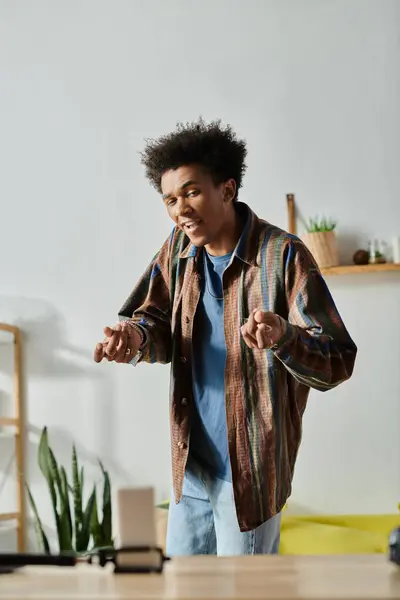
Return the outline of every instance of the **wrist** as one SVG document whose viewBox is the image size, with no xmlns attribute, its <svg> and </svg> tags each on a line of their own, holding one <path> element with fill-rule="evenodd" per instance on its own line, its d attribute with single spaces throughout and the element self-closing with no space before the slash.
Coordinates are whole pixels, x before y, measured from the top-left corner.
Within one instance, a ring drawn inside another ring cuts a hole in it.
<svg viewBox="0 0 400 600">
<path fill-rule="evenodd" d="M 135 344 L 134 345 L 137 351 L 141 351 L 145 347 L 147 340 L 147 338 L 145 330 L 139 325 L 135 323 L 130 322 L 129 325 L 132 331 L 132 335 L 133 335 L 135 340 Z"/>
<path fill-rule="evenodd" d="M 285 335 L 287 331 L 288 325 L 289 325 L 287 321 L 280 316 L 276 314 L 277 320 L 277 326 L 275 330 L 275 334 L 273 337 L 272 342 L 271 349 L 276 349 L 282 342 L 282 341 L 285 337 Z"/>
<path fill-rule="evenodd" d="M 145 330 L 141 326 L 134 323 L 129 323 L 131 331 L 133 351 L 131 360 L 128 362 L 135 367 L 141 360 L 143 356 L 143 350 L 147 342 L 147 336 Z"/>
<path fill-rule="evenodd" d="M 293 340 L 296 334 L 296 327 L 284 319 L 280 318 L 282 319 L 283 332 L 279 340 L 275 343 L 272 349 L 279 352 L 281 349 L 285 348 L 288 343 Z"/>
</svg>

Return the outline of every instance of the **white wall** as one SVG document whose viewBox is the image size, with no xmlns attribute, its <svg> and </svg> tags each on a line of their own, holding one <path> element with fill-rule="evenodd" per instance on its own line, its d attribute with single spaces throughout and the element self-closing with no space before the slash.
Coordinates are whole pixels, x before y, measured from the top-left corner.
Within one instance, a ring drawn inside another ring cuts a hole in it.
<svg viewBox="0 0 400 600">
<path fill-rule="evenodd" d="M 387 240 L 400 232 L 399 188 L 400 135 L 400 3 L 395 0 L 262 0 L 240 1 L 136 0 L 0 1 L 0 190 L 1 212 L 0 261 L 0 319 L 15 322 L 26 332 L 25 367 L 27 408 L 30 432 L 28 476 L 40 505 L 46 507 L 47 493 L 35 468 L 38 431 L 47 423 L 59 456 L 67 460 L 74 439 L 88 468 L 95 474 L 95 456 L 100 456 L 111 470 L 114 482 L 156 485 L 158 499 L 168 496 L 170 481 L 168 408 L 168 368 L 154 366 L 137 369 L 110 364 L 94 365 L 90 356 L 105 324 L 113 324 L 119 308 L 144 267 L 171 228 L 160 201 L 145 180 L 138 155 L 144 139 L 170 130 L 178 120 L 221 117 L 249 141 L 249 166 L 242 195 L 261 216 L 286 228 L 285 193 L 294 192 L 305 216 L 324 212 L 337 218 L 343 240 L 365 245 L 372 235 Z M 396 274 L 333 278 L 328 282 L 347 325 L 360 349 L 353 380 L 329 394 L 311 394 L 291 504 L 297 510 L 317 512 L 395 512 L 400 493 L 400 277 Z M 11 453 L 11 442 L 3 439 L 0 446 L 0 510 L 12 509 L 12 480 L 4 475 Z M 0 346 L 3 372 L 11 370 L 4 346 Z M 7 391 L 4 375 L 0 387 Z M 5 391 L 0 402 L 8 404 Z"/>
</svg>

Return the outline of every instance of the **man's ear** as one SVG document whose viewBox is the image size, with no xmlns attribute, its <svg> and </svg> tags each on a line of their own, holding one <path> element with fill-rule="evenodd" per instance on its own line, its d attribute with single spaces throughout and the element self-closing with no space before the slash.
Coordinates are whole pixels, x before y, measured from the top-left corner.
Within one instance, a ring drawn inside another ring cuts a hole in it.
<svg viewBox="0 0 400 600">
<path fill-rule="evenodd" d="M 224 183 L 224 201 L 227 202 L 231 202 L 235 199 L 236 193 L 236 184 L 235 180 L 231 178 Z"/>
</svg>

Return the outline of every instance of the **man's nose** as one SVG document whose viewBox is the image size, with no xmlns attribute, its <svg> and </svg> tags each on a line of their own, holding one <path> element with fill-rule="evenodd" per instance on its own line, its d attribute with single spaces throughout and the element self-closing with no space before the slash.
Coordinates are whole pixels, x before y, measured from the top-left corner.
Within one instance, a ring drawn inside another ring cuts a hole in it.
<svg viewBox="0 0 400 600">
<path fill-rule="evenodd" d="M 176 205 L 176 212 L 177 216 L 182 216 L 189 215 L 192 211 L 190 204 L 186 198 L 184 197 L 178 197 Z"/>
</svg>

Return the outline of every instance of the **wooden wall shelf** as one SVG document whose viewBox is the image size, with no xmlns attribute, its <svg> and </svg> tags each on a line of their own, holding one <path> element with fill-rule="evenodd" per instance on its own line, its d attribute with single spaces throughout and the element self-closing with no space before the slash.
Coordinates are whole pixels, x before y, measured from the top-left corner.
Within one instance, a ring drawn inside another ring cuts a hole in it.
<svg viewBox="0 0 400 600">
<path fill-rule="evenodd" d="M 396 271 L 400 274 L 400 263 L 384 263 L 380 264 L 354 265 L 340 265 L 335 267 L 321 268 L 322 275 L 347 275 L 364 274 L 388 272 L 392 272 Z M 287 194 L 286 197 L 287 202 L 288 224 L 288 232 L 294 235 L 297 235 L 297 231 L 296 220 L 297 214 L 294 194 Z"/>
<path fill-rule="evenodd" d="M 400 264 L 394 263 L 385 263 L 381 264 L 353 265 L 342 265 L 334 267 L 324 268 L 321 269 L 322 274 L 327 275 L 343 275 L 366 274 L 373 273 L 392 272 L 396 271 L 400 274 Z"/>
</svg>

